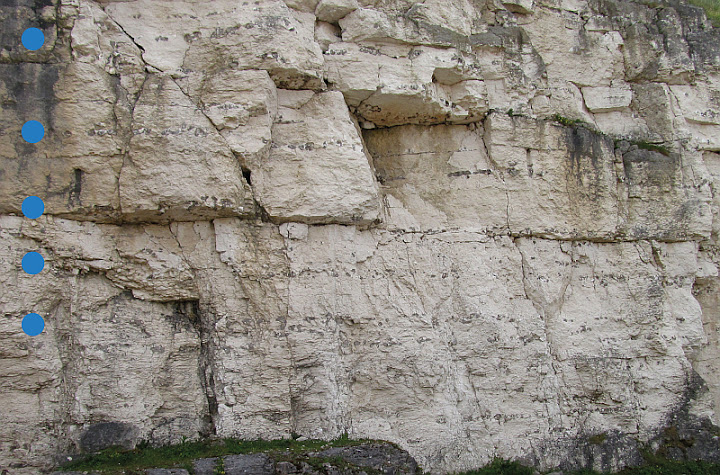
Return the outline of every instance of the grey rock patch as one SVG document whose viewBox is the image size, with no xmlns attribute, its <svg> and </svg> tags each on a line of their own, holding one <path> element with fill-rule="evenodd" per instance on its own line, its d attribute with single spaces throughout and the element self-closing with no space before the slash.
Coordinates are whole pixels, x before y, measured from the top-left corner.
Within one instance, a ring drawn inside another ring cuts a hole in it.
<svg viewBox="0 0 720 475">
<path fill-rule="evenodd" d="M 215 468 L 218 462 L 218 458 L 208 458 L 204 459 L 200 459 L 193 462 L 193 467 L 195 475 L 214 475 Z"/>
<path fill-rule="evenodd" d="M 347 447 L 336 447 L 312 454 L 312 456 L 323 457 L 338 457 L 350 464 L 368 468 L 379 471 L 385 474 L 414 474 L 418 472 L 418 466 L 414 459 L 406 452 L 396 447 L 389 444 L 364 444 L 359 446 Z"/>
<path fill-rule="evenodd" d="M 188 471 L 184 469 L 149 469 L 144 472 L 148 475 L 189 475 Z"/>
<path fill-rule="evenodd" d="M 134 447 L 134 443 L 138 435 L 137 428 L 131 424 L 119 422 L 103 422 L 89 426 L 80 437 L 80 446 L 83 451 L 88 452 L 95 452 L 109 447 L 118 446 L 130 449 Z"/>
<path fill-rule="evenodd" d="M 298 469 L 293 463 L 289 462 L 278 462 L 275 466 L 275 473 L 282 475 L 288 475 L 298 473 Z"/>
<path fill-rule="evenodd" d="M 264 454 L 251 454 L 247 455 L 233 455 L 224 457 L 223 462 L 226 475 L 262 475 L 274 473 L 273 464 L 270 458 Z"/>
</svg>

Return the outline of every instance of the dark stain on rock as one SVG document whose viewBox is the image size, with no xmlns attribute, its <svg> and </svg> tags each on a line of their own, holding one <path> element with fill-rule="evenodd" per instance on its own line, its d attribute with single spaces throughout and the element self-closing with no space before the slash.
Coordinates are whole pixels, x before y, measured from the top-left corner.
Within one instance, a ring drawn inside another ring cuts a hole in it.
<svg viewBox="0 0 720 475">
<path fill-rule="evenodd" d="M 565 127 L 565 135 L 564 139 L 568 154 L 569 161 L 567 169 L 567 179 L 571 189 L 575 189 L 583 195 L 593 200 L 598 200 L 605 191 L 602 179 L 606 159 L 610 159 L 608 152 L 614 149 L 610 138 L 593 132 L 582 126 Z"/>
<path fill-rule="evenodd" d="M 673 4 L 673 8 L 678 12 L 682 28 L 684 38 L 688 45 L 690 54 L 696 69 L 700 70 L 713 69 L 720 66 L 720 28 L 707 28 L 706 22 L 706 15 L 703 9 L 700 7 L 682 3 Z"/>
<path fill-rule="evenodd" d="M 211 335 L 213 330 L 212 314 L 203 310 L 197 300 L 191 300 L 183 302 L 177 302 L 173 315 L 173 319 L 179 319 L 193 326 L 198 335 L 200 344 L 200 353 L 198 357 L 198 374 L 208 407 L 208 412 L 202 414 L 203 426 L 200 432 L 204 436 L 209 436 L 216 433 L 216 422 L 219 417 L 219 407 L 215 389 L 214 367 L 213 363 L 214 359 L 213 354 L 215 350 Z"/>
<path fill-rule="evenodd" d="M 54 0 L 33 0 L 33 7 L 32 5 L 33 10 L 38 11 L 46 7 L 50 6 L 54 6 L 55 2 Z"/>
<path fill-rule="evenodd" d="M 0 64 L 0 89 L 7 91 L 0 97 L 6 117 L 0 120 L 5 128 L 18 128 L 25 122 L 29 120 L 36 120 L 42 123 L 45 128 L 45 136 L 40 144 L 30 144 L 24 141 L 19 132 L 13 137 L 16 153 L 20 156 L 31 154 L 52 139 L 54 109 L 57 102 L 54 93 L 54 88 L 59 78 L 59 69 L 57 65 L 31 63 L 21 63 L 19 64 Z"/>
<path fill-rule="evenodd" d="M 699 416 L 691 413 L 691 403 L 709 390 L 705 382 L 697 372 L 691 370 L 687 380 L 683 400 L 671 416 L 666 426 L 651 442 L 655 455 L 676 460 L 703 460 L 716 463 L 720 461 L 720 428 L 712 423 L 707 417 Z"/>
<path fill-rule="evenodd" d="M 111 447 L 120 447 L 129 449 L 133 449 L 139 435 L 138 428 L 132 424 L 121 422 L 102 422 L 88 426 L 82 434 L 79 441 L 81 451 L 86 452 L 96 452 Z"/>
<path fill-rule="evenodd" d="M 628 467 L 639 466 L 644 463 L 640 443 L 630 435 L 617 431 L 611 431 L 600 434 L 585 434 L 574 437 L 560 438 L 547 442 L 539 446 L 536 453 L 520 460 L 530 465 L 538 465 L 540 460 L 549 454 L 564 453 L 569 454 L 560 461 L 557 468 L 563 471 L 569 471 L 587 469 L 600 469 L 607 472 L 613 471 L 617 467 Z"/>
<path fill-rule="evenodd" d="M 581 160 L 583 156 L 589 158 L 593 167 L 597 168 L 600 161 L 603 155 L 603 147 L 598 135 L 583 127 L 573 127 L 566 130 L 566 138 L 572 166 L 575 171 L 579 171 L 581 167 Z"/>
<path fill-rule="evenodd" d="M 634 147 L 623 155 L 623 165 L 626 179 L 629 186 L 652 187 L 674 187 L 676 183 L 676 175 L 679 169 L 680 163 L 680 155 L 673 153 L 666 155 L 657 151 L 641 149 Z"/>
<path fill-rule="evenodd" d="M 2 24 L 0 31 L 0 48 L 6 51 L 12 51 L 11 57 L 16 58 L 21 57 L 28 52 L 26 51 L 20 42 L 20 36 L 25 29 L 31 27 L 36 27 L 41 29 L 44 33 L 47 41 L 51 37 L 56 26 L 54 22 L 44 17 L 42 13 L 45 7 L 51 7 L 55 6 L 57 0 L 0 0 L 0 24 Z"/>
<path fill-rule="evenodd" d="M 599 469 L 605 472 L 615 471 L 623 467 L 641 466 L 647 463 L 644 454 L 649 452 L 657 456 L 678 460 L 705 460 L 711 462 L 720 462 L 720 427 L 716 426 L 706 417 L 699 417 L 691 413 L 692 401 L 701 397 L 709 390 L 704 381 L 694 370 L 690 370 L 686 382 L 682 400 L 664 424 L 656 429 L 656 436 L 646 444 L 641 444 L 636 438 L 636 434 L 629 434 L 617 431 L 581 435 L 574 437 L 551 439 L 539 445 L 534 452 L 520 460 L 529 465 L 536 465 L 550 454 L 567 453 L 558 465 L 559 470 L 568 471 L 582 469 Z"/>
<path fill-rule="evenodd" d="M 71 208 L 75 205 L 81 205 L 81 200 L 82 184 L 84 173 L 83 169 L 74 169 L 72 181 L 70 185 L 70 189 L 68 201 L 68 207 Z"/>
</svg>

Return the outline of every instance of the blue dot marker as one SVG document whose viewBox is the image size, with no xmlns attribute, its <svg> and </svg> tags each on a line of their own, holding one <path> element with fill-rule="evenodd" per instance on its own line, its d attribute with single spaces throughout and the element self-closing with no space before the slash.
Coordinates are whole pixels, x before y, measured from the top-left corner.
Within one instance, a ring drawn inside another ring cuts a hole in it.
<svg viewBox="0 0 720 475">
<path fill-rule="evenodd" d="M 44 33 L 38 28 L 31 27 L 26 29 L 23 33 L 21 39 L 23 46 L 29 50 L 34 51 L 38 50 L 43 46 L 45 39 Z"/>
<path fill-rule="evenodd" d="M 44 259 L 40 253 L 36 252 L 29 252 L 25 254 L 22 260 L 22 268 L 26 273 L 34 275 L 39 273 L 43 270 L 44 266 Z"/>
<path fill-rule="evenodd" d="M 25 216 L 30 219 L 36 219 L 41 216 L 44 212 L 44 203 L 42 199 L 36 196 L 29 196 L 23 201 L 22 206 L 22 211 Z"/>
<path fill-rule="evenodd" d="M 32 120 L 28 121 L 23 125 L 21 133 L 23 138 L 28 142 L 34 144 L 40 142 L 44 136 L 45 132 L 43 125 L 39 121 Z"/>
<path fill-rule="evenodd" d="M 44 330 L 45 324 L 44 319 L 38 314 L 34 313 L 30 313 L 25 316 L 22 321 L 22 328 L 25 333 L 30 336 L 36 336 L 40 334 Z"/>
</svg>

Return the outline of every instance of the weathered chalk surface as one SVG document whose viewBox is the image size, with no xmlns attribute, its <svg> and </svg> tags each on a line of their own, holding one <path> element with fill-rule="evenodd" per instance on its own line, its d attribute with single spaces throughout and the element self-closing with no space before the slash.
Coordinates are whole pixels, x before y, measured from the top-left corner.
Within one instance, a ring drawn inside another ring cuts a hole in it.
<svg viewBox="0 0 720 475">
<path fill-rule="evenodd" d="M 424 470 L 439 474 L 478 467 L 499 456 L 543 467 L 615 469 L 637 462 L 643 443 L 672 457 L 720 458 L 716 424 L 720 421 L 720 38 L 701 11 L 680 1 L 560 0 L 351 0 L 162 1 L 19 0 L 0 4 L 0 181 L 0 313 L 0 471 L 27 475 L 50 469 L 62 456 L 112 445 L 159 444 L 210 435 L 254 438 L 351 436 L 390 440 L 408 451 Z M 35 52 L 22 49 L 15 34 L 30 24 L 43 28 L 47 45 Z M 29 119 L 45 123 L 46 137 L 36 146 L 21 141 L 20 126 Z M 22 332 L 19 320 L 30 311 L 45 316 L 45 332 L 31 339 Z M 20 259 L 28 251 L 40 251 L 47 263 L 35 277 L 21 273 Z M 21 202 L 32 194 L 45 200 L 45 215 L 34 221 L 21 216 Z"/>
</svg>

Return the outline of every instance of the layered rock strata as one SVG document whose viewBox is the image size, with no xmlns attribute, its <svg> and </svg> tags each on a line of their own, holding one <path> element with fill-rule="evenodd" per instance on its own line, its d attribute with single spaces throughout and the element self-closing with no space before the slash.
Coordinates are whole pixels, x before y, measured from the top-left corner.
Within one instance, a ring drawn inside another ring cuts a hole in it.
<svg viewBox="0 0 720 475">
<path fill-rule="evenodd" d="M 559 0 L 345 0 L 167 1 L 16 0 L 1 3 L 0 98 L 0 255 L 5 271 L 0 276 L 0 468 L 23 475 L 49 469 L 66 454 L 146 441 L 157 444 L 208 436 L 253 438 L 353 436 L 389 440 L 406 449 L 427 472 L 440 473 L 476 468 L 499 456 L 542 467 L 617 469 L 639 462 L 643 446 L 673 457 L 720 459 L 720 347 L 718 329 L 720 245 L 720 34 L 698 9 L 679 1 Z M 47 45 L 35 53 L 23 49 L 16 40 L 26 26 L 42 27 Z M 20 126 L 31 118 L 45 123 L 46 137 L 34 146 L 20 139 Z M 21 216 L 20 203 L 31 194 L 45 200 L 46 214 L 33 222 Z M 46 330 L 35 338 L 22 333 L 19 320 L 30 311 L 45 316 Z M 20 260 L 27 251 L 40 251 L 47 261 L 42 274 L 23 274 Z"/>
</svg>

